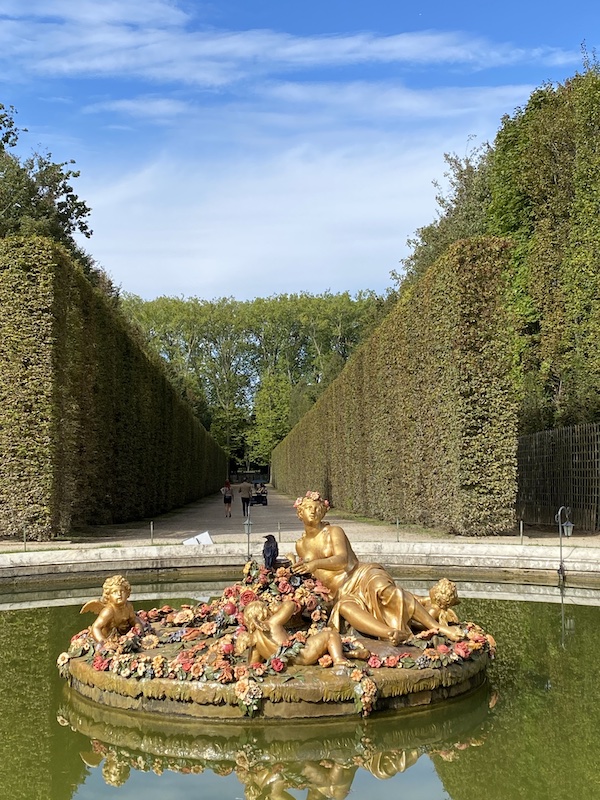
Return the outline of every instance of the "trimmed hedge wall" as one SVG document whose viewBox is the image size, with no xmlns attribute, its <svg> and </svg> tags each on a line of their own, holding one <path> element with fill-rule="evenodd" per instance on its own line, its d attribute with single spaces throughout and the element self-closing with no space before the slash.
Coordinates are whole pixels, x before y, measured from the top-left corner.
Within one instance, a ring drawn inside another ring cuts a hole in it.
<svg viewBox="0 0 600 800">
<path fill-rule="evenodd" d="M 171 385 L 158 357 L 150 356 L 133 337 L 125 321 L 88 282 L 63 249 L 46 239 L 33 237 L 0 240 L 0 333 L 2 344 L 0 352 L 0 532 L 42 540 L 84 524 L 103 524 L 144 518 L 181 506 L 218 489 L 227 471 L 227 457 Z"/>
<path fill-rule="evenodd" d="M 512 117 L 505 116 L 490 154 L 488 178 L 492 195 L 488 223 L 493 232 L 516 241 L 512 265 L 510 306 L 518 319 L 519 335 L 514 343 L 521 374 L 520 433 L 526 434 L 548 429 L 600 421 L 600 68 L 594 63 L 562 84 L 547 84 L 533 92 L 526 106 L 516 110 Z"/>
<path fill-rule="evenodd" d="M 395 309 L 353 357 L 322 397 L 272 453 L 272 481 L 276 487 L 290 494 L 303 494 L 307 489 L 320 490 L 338 507 L 367 516 L 430 525 L 465 534 L 489 534 L 512 526 L 516 491 L 516 404 L 511 387 L 509 358 L 511 329 L 504 311 L 505 274 L 510 258 L 510 246 L 504 239 L 482 238 L 459 242 L 404 294 Z"/>
</svg>

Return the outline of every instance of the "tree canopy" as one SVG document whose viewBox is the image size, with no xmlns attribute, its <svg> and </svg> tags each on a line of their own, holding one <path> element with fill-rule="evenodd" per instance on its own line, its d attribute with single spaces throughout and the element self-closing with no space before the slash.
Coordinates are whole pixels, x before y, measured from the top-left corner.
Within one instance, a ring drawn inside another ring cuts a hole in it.
<svg viewBox="0 0 600 800">
<path fill-rule="evenodd" d="M 73 182 L 81 174 L 73 168 L 74 160 L 59 162 L 53 161 L 52 154 L 35 152 L 27 158 L 21 158 L 14 152 L 25 129 L 19 129 L 15 121 L 16 109 L 0 104 L 0 238 L 12 235 L 41 235 L 50 238 L 66 247 L 82 268 L 87 279 L 115 301 L 118 296 L 118 291 L 106 273 L 76 241 L 75 234 L 81 234 L 88 239 L 92 234 L 88 221 L 91 210 L 85 201 L 81 200 L 73 188 Z"/>
<path fill-rule="evenodd" d="M 127 293 L 122 299 L 122 308 L 149 344 L 167 361 L 181 385 L 188 386 L 201 412 L 200 417 L 220 444 L 241 463 L 268 464 L 272 448 L 286 435 L 302 413 L 314 403 L 324 389 L 341 370 L 351 354 L 385 314 L 392 297 L 382 298 L 371 292 L 365 292 L 353 297 L 346 293 L 311 295 L 303 293 L 240 301 L 230 298 L 210 300 L 161 297 L 148 302 Z"/>
</svg>

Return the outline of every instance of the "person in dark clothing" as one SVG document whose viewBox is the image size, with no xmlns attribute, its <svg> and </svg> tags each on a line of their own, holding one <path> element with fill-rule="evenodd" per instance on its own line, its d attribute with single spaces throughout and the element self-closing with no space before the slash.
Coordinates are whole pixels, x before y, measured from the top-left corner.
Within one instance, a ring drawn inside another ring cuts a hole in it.
<svg viewBox="0 0 600 800">
<path fill-rule="evenodd" d="M 246 517 L 248 516 L 249 508 L 253 492 L 253 486 L 249 481 L 245 479 L 239 486 L 238 491 L 241 495 L 242 506 L 243 516 Z"/>
<path fill-rule="evenodd" d="M 232 488 L 229 480 L 226 480 L 224 485 L 220 490 L 223 495 L 224 500 L 225 514 L 226 517 L 231 517 L 231 506 L 233 499 Z"/>
<path fill-rule="evenodd" d="M 270 570 L 274 569 L 279 554 L 277 541 L 273 535 L 269 534 L 264 537 L 266 540 L 263 549 L 263 554 L 265 567 Z"/>
</svg>

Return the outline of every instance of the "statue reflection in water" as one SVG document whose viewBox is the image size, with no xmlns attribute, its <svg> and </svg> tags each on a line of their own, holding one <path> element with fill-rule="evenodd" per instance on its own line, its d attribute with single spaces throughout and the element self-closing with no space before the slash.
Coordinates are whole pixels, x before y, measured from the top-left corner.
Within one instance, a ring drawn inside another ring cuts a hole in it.
<svg viewBox="0 0 600 800">
<path fill-rule="evenodd" d="M 288 777 L 280 772 L 275 772 L 265 769 L 250 774 L 245 784 L 246 800 L 295 800 L 287 789 L 307 789 L 306 800 L 343 800 L 349 795 L 355 775 L 359 767 L 358 763 L 344 764 L 324 759 L 318 762 L 308 762 L 302 765 L 298 775 Z M 389 779 L 404 771 L 416 763 L 421 754 L 418 749 L 396 751 L 378 752 L 365 759 L 357 759 L 362 767 L 381 780 Z"/>
<path fill-rule="evenodd" d="M 288 776 L 266 768 L 250 774 L 245 784 L 245 792 L 246 800 L 296 800 L 287 789 L 307 789 L 306 800 L 342 800 L 347 797 L 350 791 L 358 766 L 354 765 L 348 766 L 333 762 L 322 761 L 318 763 L 307 763 L 302 766 L 300 772 L 295 776 Z"/>
<path fill-rule="evenodd" d="M 281 764 L 249 768 L 244 765 L 236 769 L 231 765 L 212 765 L 216 774 L 227 775 L 235 771 L 239 780 L 244 786 L 246 800 L 297 800 L 289 790 L 301 791 L 306 790 L 306 800 L 344 800 L 350 793 L 356 772 L 360 765 L 380 780 L 392 778 L 416 763 L 422 753 L 417 749 L 396 751 L 378 752 L 365 759 L 356 759 L 362 763 L 341 763 L 327 759 L 299 764 Z M 95 754 L 81 753 L 86 765 L 93 767 L 101 766 L 103 779 L 107 785 L 117 788 L 123 786 L 130 777 L 132 768 L 137 766 L 147 772 L 144 758 L 128 756 L 118 749 L 107 748 L 104 754 L 97 752 L 103 749 L 102 744 L 96 741 L 92 743 L 96 750 Z M 201 772 L 190 765 L 179 770 L 186 773 Z M 154 768 L 162 772 L 155 760 Z"/>
<path fill-rule="evenodd" d="M 341 800 L 349 796 L 357 771 L 362 770 L 381 780 L 391 779 L 409 769 L 424 755 L 439 756 L 448 762 L 459 759 L 463 751 L 482 744 L 492 720 L 490 709 L 494 695 L 486 685 L 474 694 L 453 703 L 451 708 L 440 707 L 360 722 L 326 719 L 318 722 L 261 724 L 233 729 L 227 724 L 206 722 L 200 731 L 191 732 L 189 726 L 183 724 L 180 732 L 172 725 L 163 733 L 159 720 L 146 719 L 143 728 L 127 712 L 99 706 L 68 689 L 58 721 L 84 736 L 89 743 L 80 754 L 87 766 L 101 770 L 105 784 L 117 788 L 123 786 L 135 772 L 154 773 L 156 777 L 168 772 L 196 775 L 198 791 L 202 788 L 202 772 L 209 771 L 220 776 L 235 775 L 244 789 L 246 800 L 297 800 L 300 791 L 307 800 Z"/>
</svg>

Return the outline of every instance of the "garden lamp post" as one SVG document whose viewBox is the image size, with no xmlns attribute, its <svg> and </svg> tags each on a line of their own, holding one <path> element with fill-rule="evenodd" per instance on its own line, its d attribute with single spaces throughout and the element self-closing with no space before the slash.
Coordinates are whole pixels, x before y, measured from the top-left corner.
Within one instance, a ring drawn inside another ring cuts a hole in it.
<svg viewBox="0 0 600 800">
<path fill-rule="evenodd" d="M 250 518 L 250 514 L 248 509 L 248 517 L 245 519 L 244 524 L 245 531 L 247 538 L 247 552 L 248 562 L 250 559 L 250 536 L 252 528 L 252 522 Z"/>
<path fill-rule="evenodd" d="M 568 537 L 571 536 L 574 525 L 569 519 L 571 509 L 567 507 L 561 506 L 555 516 L 555 520 L 558 524 L 559 536 L 559 552 L 560 562 L 558 570 L 559 579 L 564 582 L 566 578 L 566 571 L 563 559 L 562 546 L 562 540 L 563 534 Z M 563 522 L 562 518 L 562 512 L 565 511 L 565 518 Z"/>
</svg>

